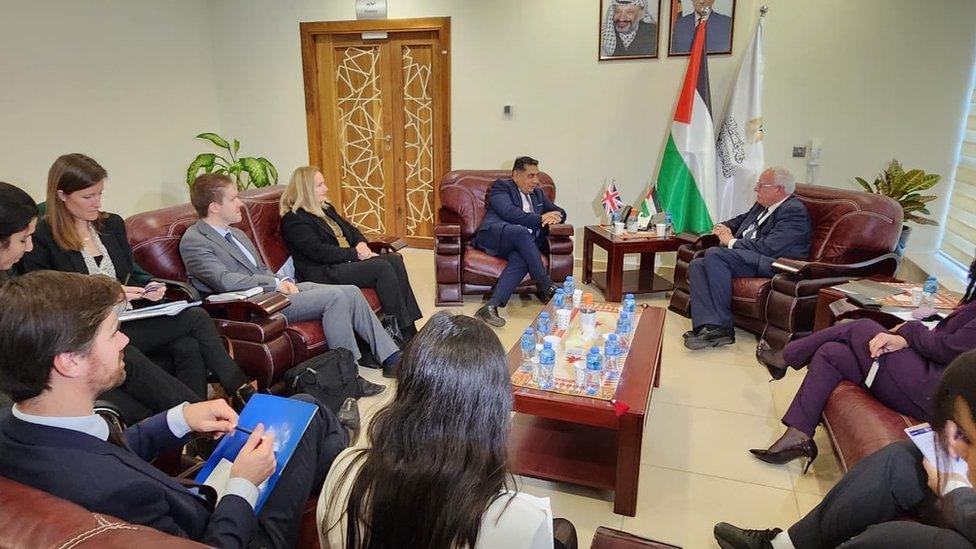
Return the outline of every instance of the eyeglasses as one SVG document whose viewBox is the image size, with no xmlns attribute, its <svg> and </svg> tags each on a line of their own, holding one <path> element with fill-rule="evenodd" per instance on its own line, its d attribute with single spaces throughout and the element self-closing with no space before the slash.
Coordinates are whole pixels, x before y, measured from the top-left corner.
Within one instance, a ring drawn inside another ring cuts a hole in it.
<svg viewBox="0 0 976 549">
<path fill-rule="evenodd" d="M 765 184 L 761 184 L 763 185 L 756 185 L 753 189 L 758 190 L 764 188 L 778 188 L 781 186 L 779 185 L 774 185 L 776 184 L 771 185 Z"/>
</svg>

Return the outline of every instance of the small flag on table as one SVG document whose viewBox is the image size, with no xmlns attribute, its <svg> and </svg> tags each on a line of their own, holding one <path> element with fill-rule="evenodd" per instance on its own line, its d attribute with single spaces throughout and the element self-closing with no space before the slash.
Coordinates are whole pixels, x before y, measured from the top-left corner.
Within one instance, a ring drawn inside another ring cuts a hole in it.
<svg viewBox="0 0 976 549">
<path fill-rule="evenodd" d="M 622 202 L 620 198 L 620 194 L 615 185 L 615 181 L 612 180 L 609 186 L 604 191 L 602 202 L 604 209 L 608 216 L 622 208 Z"/>
</svg>

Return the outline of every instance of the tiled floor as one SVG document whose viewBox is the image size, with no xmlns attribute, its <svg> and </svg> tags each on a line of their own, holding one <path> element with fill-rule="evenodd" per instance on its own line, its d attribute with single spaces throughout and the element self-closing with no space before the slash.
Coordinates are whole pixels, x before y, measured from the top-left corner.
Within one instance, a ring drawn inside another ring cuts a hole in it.
<svg viewBox="0 0 976 549">
<path fill-rule="evenodd" d="M 782 381 L 770 383 L 768 373 L 754 360 L 755 338 L 739 330 L 735 346 L 692 352 L 683 348 L 681 334 L 690 328 L 690 320 L 669 312 L 666 320 L 661 387 L 653 392 L 642 452 L 637 516 L 626 517 L 612 513 L 611 494 L 553 482 L 519 478 L 522 491 L 551 498 L 554 515 L 570 519 L 577 527 L 581 547 L 588 547 L 596 527 L 605 525 L 687 548 L 717 548 L 711 533 L 714 522 L 725 521 L 749 527 L 786 527 L 815 506 L 841 475 L 827 438 L 819 433 L 817 440 L 821 453 L 806 476 L 797 462 L 784 467 L 767 465 L 749 456 L 748 448 L 766 446 L 783 431 L 779 421 L 802 379 L 802 372 L 791 371 Z M 427 250 L 404 250 L 411 281 L 425 316 L 435 313 L 433 253 Z M 509 323 L 496 333 L 508 349 L 542 307 L 536 298 L 514 298 L 502 312 Z M 366 419 L 393 396 L 385 393 L 382 397 L 362 400 L 361 411 Z M 450 308 L 454 313 L 472 314 L 481 304 L 480 297 L 468 296 L 463 307 Z M 649 305 L 667 307 L 667 298 L 664 294 L 638 300 Z M 389 383 L 374 370 L 363 370 L 363 375 L 374 381 Z M 594 288 L 595 297 L 603 295 Z"/>
</svg>

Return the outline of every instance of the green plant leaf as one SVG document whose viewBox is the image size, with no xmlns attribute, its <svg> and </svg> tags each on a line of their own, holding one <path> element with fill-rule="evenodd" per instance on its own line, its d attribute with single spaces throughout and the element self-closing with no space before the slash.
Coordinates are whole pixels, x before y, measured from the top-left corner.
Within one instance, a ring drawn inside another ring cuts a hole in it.
<svg viewBox="0 0 976 549">
<path fill-rule="evenodd" d="M 197 175 L 201 168 L 205 169 L 208 174 L 213 169 L 215 160 L 217 155 L 213 153 L 201 153 L 192 161 L 187 170 L 187 185 L 191 187 Z"/>
<path fill-rule="evenodd" d="M 269 182 L 269 185 L 273 185 L 278 183 L 278 171 L 270 161 L 263 157 L 258 157 L 257 160 L 265 167 Z"/>
<path fill-rule="evenodd" d="M 243 172 L 247 173 L 250 185 L 260 188 L 268 186 L 270 183 L 264 165 L 257 158 L 249 157 L 243 157 L 239 159 Z"/>
<path fill-rule="evenodd" d="M 215 133 L 207 132 L 208 133 L 203 133 L 196 136 L 198 138 L 207 140 L 217 146 L 230 151 L 230 146 L 228 142 L 224 139 Z"/>
<path fill-rule="evenodd" d="M 875 193 L 875 192 L 867 181 L 862 178 L 858 177 L 855 177 L 855 179 L 866 192 L 871 193 Z"/>
<path fill-rule="evenodd" d="M 928 195 L 924 196 L 920 196 L 918 200 L 924 203 L 927 203 L 932 201 L 938 198 L 936 195 Z"/>
<path fill-rule="evenodd" d="M 232 154 L 235 155 L 239 152 L 240 144 L 239 140 L 235 139 L 234 138 L 233 143 Z"/>
</svg>

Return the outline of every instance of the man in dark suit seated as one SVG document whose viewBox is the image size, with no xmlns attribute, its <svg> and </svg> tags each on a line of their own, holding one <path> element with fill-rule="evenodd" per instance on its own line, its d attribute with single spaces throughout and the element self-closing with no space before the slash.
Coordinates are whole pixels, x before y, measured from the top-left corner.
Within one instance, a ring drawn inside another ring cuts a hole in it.
<svg viewBox="0 0 976 549">
<path fill-rule="evenodd" d="M 484 251 L 490 255 L 507 259 L 507 265 L 501 274 L 490 298 L 474 315 L 494 327 L 505 326 L 505 320 L 498 315 L 498 307 L 504 307 L 522 279 L 529 273 L 537 286 L 540 298 L 547 302 L 555 292 L 555 288 L 539 253 L 547 251 L 548 226 L 563 222 L 566 218 L 565 211 L 550 201 L 538 187 L 539 172 L 538 161 L 530 157 L 524 156 L 515 160 L 511 179 L 502 179 L 494 181 L 488 193 L 487 210 L 481 226 L 472 241 L 473 246 Z"/>
<path fill-rule="evenodd" d="M 764 170 L 755 187 L 757 201 L 747 212 L 713 227 L 713 234 L 717 235 L 721 245 L 708 249 L 703 257 L 693 260 L 689 266 L 689 276 L 693 330 L 685 333 L 685 347 L 694 350 L 734 343 L 734 328 L 731 310 L 732 290 L 732 279 L 740 277 L 773 277 L 772 264 L 778 258 L 806 259 L 810 252 L 811 222 L 805 206 L 800 199 L 794 196 L 795 179 L 787 169 L 775 167 Z"/>
<path fill-rule="evenodd" d="M 336 455 L 348 445 L 348 435 L 328 409 L 320 406 L 259 514 L 254 512 L 258 488 L 275 470 L 274 437 L 259 424 L 231 466 L 225 494 L 214 502 L 213 489 L 199 485 L 189 488 L 146 462 L 167 450 L 179 450 L 193 432 L 216 436 L 235 431 L 238 416 L 224 400 L 179 405 L 124 430 L 92 411 L 96 396 L 120 384 L 125 376 L 122 351 L 129 339 L 119 331 L 118 314 L 125 303 L 120 283 L 108 277 L 39 270 L 0 285 L 0 390 L 12 396 L 14 407 L 0 411 L 0 475 L 37 488 L 95 511 L 218 547 L 294 547 L 304 506 L 310 495 L 318 491 Z"/>
</svg>

